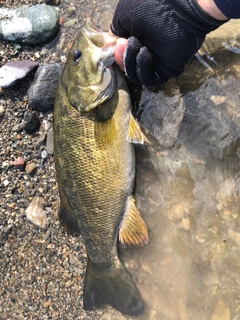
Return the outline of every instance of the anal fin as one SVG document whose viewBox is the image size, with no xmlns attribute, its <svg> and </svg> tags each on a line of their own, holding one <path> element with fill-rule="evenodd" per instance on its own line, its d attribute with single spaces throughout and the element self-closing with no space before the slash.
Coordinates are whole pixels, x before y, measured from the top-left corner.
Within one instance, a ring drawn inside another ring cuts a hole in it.
<svg viewBox="0 0 240 320">
<path fill-rule="evenodd" d="M 141 130 L 140 126 L 139 125 L 132 115 L 131 113 L 130 115 L 128 129 L 128 133 L 127 138 L 129 142 L 137 144 L 143 144 L 146 142 L 148 142 L 147 138 L 146 138 Z"/>
<path fill-rule="evenodd" d="M 148 230 L 147 232 L 147 227 L 138 210 L 135 205 L 135 201 L 133 197 L 129 197 L 127 209 L 123 218 L 119 233 L 119 237 L 120 243 L 124 246 L 142 246 L 146 245 L 149 241 Z"/>
</svg>

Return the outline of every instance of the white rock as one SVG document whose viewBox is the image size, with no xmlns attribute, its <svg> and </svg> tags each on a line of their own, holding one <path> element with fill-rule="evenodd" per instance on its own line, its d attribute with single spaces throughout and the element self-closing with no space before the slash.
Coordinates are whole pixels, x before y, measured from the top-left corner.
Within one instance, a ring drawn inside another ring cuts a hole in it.
<svg viewBox="0 0 240 320">
<path fill-rule="evenodd" d="M 48 220 L 46 215 L 46 211 L 42 209 L 42 199 L 38 197 L 37 197 L 33 199 L 31 203 L 26 210 L 26 215 L 27 219 L 31 221 L 32 223 L 41 228 L 46 229 L 48 225 Z"/>
</svg>

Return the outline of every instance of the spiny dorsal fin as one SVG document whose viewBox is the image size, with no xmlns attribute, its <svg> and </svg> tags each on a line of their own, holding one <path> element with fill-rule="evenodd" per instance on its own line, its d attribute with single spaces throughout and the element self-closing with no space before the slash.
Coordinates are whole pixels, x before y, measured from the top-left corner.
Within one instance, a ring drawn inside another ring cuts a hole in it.
<svg viewBox="0 0 240 320">
<path fill-rule="evenodd" d="M 146 245 L 149 241 L 149 238 L 146 224 L 145 223 L 137 209 L 134 202 L 135 202 L 134 198 L 131 196 L 129 199 L 129 204 L 123 219 L 122 222 L 119 233 L 119 237 L 120 243 L 124 246 L 142 246 Z"/>
<path fill-rule="evenodd" d="M 148 141 L 142 132 L 140 127 L 139 125 L 132 115 L 130 115 L 128 130 L 128 134 L 127 138 L 129 142 L 134 143 L 144 144 L 144 142 L 148 142 Z"/>
</svg>

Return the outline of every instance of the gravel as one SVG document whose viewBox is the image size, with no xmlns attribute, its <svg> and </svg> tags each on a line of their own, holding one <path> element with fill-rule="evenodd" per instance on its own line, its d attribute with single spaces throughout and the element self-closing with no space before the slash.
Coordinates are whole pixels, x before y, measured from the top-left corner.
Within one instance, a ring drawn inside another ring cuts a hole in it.
<svg viewBox="0 0 240 320">
<path fill-rule="evenodd" d="M 59 198 L 55 174 L 54 159 L 51 142 L 46 147 L 47 135 L 52 139 L 52 132 L 48 133 L 52 126 L 52 112 L 44 114 L 35 110 L 40 122 L 39 128 L 30 133 L 25 130 L 23 116 L 26 111 L 32 111 L 27 96 L 27 92 L 35 75 L 32 73 L 13 87 L 1 89 L 0 94 L 0 316 L 0 320 L 27 319 L 100 319 L 105 311 L 87 312 L 83 310 L 82 300 L 84 277 L 87 257 L 81 237 L 75 237 L 67 234 L 66 230 L 60 226 L 57 214 L 59 206 Z M 57 5 L 60 11 L 60 21 L 61 25 L 68 22 L 70 26 L 63 26 L 58 36 L 46 45 L 31 46 L 3 41 L 0 42 L 0 67 L 7 62 L 24 59 L 39 62 L 40 66 L 52 62 L 64 63 L 72 41 L 83 19 L 88 16 L 93 17 L 92 2 L 62 0 L 60 4 L 58 0 L 5 0 L 3 6 L 11 9 L 20 7 L 27 4 L 37 4 L 44 3 Z M 46 212 L 49 225 L 47 230 L 40 229 L 26 219 L 26 209 L 35 197 L 39 197 Z M 96 6 L 95 14 L 96 22 L 101 22 L 102 14 L 106 15 L 106 10 L 112 10 L 110 6 L 103 1 L 100 8 Z M 13 162 L 20 158 L 24 161 L 22 166 L 15 166 Z"/>
</svg>

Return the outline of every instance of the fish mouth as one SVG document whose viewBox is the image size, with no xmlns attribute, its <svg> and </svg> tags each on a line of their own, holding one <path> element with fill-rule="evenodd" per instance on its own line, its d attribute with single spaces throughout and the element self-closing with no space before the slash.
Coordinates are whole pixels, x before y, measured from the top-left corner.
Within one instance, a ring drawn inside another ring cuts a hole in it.
<svg viewBox="0 0 240 320">
<path fill-rule="evenodd" d="M 90 46 L 94 51 L 94 47 L 100 48 L 99 49 L 97 60 L 102 61 L 105 67 L 109 67 L 111 65 L 115 62 L 114 56 L 114 52 L 116 44 L 116 42 L 118 38 L 117 36 L 111 36 L 106 32 L 104 32 L 96 27 L 91 21 L 90 19 L 85 19 L 83 24 L 83 28 L 82 30 L 85 37 L 88 41 Z"/>
<path fill-rule="evenodd" d="M 115 62 L 114 55 L 113 57 L 115 45 L 104 47 L 106 33 L 96 28 L 89 20 L 84 20 L 84 26 L 82 30 L 82 34 L 87 41 L 90 50 L 93 54 L 93 58 L 97 66 L 98 72 L 101 72 L 101 78 L 99 82 L 94 84 L 90 85 L 91 90 L 95 92 L 97 95 L 96 99 L 82 110 L 81 107 L 82 112 L 88 112 L 101 104 L 112 97 L 116 89 L 116 77 L 114 72 L 110 66 Z"/>
</svg>

